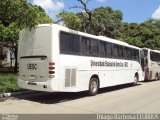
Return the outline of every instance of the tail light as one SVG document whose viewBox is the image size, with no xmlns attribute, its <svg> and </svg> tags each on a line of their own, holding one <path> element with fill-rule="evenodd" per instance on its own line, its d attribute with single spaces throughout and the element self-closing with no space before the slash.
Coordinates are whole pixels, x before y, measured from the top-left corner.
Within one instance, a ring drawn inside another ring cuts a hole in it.
<svg viewBox="0 0 160 120">
<path fill-rule="evenodd" d="M 49 78 L 54 78 L 55 77 L 54 73 L 55 75 L 55 63 L 53 62 L 49 62 L 49 66 L 48 71 L 49 69 L 48 74 L 49 72 Z"/>
</svg>

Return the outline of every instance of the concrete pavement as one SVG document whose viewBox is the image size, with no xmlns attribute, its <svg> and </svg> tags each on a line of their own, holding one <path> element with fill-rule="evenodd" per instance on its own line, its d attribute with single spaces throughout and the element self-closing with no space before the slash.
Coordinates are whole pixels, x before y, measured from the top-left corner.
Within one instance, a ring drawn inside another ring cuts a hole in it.
<svg viewBox="0 0 160 120">
<path fill-rule="evenodd" d="M 102 89 L 101 88 L 100 93 L 95 96 L 87 96 L 86 92 L 76 93 L 49 93 L 39 92 L 35 94 L 30 94 L 14 97 L 4 100 L 0 102 L 0 113 L 6 113 L 21 114 L 25 113 L 30 114 L 50 114 L 48 113 L 57 114 L 64 114 L 62 113 L 69 114 L 85 114 L 90 113 L 88 114 L 109 113 L 127 113 L 125 114 L 132 113 L 160 113 L 160 81 L 152 81 L 150 82 L 140 82 L 138 86 L 126 85 L 113 87 Z"/>
</svg>

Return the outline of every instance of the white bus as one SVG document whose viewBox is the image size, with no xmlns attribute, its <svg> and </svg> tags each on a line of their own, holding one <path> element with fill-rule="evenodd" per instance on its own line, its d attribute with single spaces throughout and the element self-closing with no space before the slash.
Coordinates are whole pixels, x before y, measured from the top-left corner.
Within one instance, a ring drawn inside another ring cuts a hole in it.
<svg viewBox="0 0 160 120">
<path fill-rule="evenodd" d="M 144 59 L 145 63 L 144 61 L 145 65 L 145 69 L 144 67 L 145 71 L 145 79 L 143 80 L 151 80 L 155 79 L 156 80 L 160 79 L 160 51 L 156 50 L 152 50 L 147 48 L 143 48 L 144 53 L 144 57 L 145 61 Z"/>
<path fill-rule="evenodd" d="M 143 50 L 139 48 L 120 41 L 100 36 L 96 36 L 72 30 L 62 26 L 54 24 L 43 24 L 36 27 L 31 30 L 25 29 L 20 32 L 19 45 L 18 59 L 19 63 L 19 73 L 18 84 L 20 88 L 42 91 L 55 92 L 53 91 L 68 92 L 73 92 L 84 91 L 88 90 L 90 95 L 94 95 L 97 94 L 99 88 L 118 85 L 122 84 L 131 83 L 137 84 L 137 82 L 144 79 L 143 70 L 141 66 L 143 66 Z"/>
</svg>

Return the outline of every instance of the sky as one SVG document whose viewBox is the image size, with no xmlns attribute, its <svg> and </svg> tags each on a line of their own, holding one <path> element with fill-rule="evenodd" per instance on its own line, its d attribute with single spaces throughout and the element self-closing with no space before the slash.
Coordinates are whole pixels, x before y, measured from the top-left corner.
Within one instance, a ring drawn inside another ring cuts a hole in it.
<svg viewBox="0 0 160 120">
<path fill-rule="evenodd" d="M 89 9 L 92 10 L 95 8 L 103 6 L 108 6 L 112 8 L 114 10 L 120 10 L 123 14 L 123 22 L 136 23 L 141 23 L 149 19 L 149 18 L 153 18 L 160 19 L 160 0 L 89 0 L 91 1 L 87 4 Z M 63 11 L 63 10 L 73 12 L 85 11 L 84 10 L 78 9 L 70 9 L 70 7 L 82 5 L 76 0 L 28 0 L 28 2 L 32 3 L 32 4 L 41 6 L 52 19 L 53 17 L 53 20 L 56 20 L 56 14 Z M 85 1 L 87 0 L 82 0 Z"/>
</svg>

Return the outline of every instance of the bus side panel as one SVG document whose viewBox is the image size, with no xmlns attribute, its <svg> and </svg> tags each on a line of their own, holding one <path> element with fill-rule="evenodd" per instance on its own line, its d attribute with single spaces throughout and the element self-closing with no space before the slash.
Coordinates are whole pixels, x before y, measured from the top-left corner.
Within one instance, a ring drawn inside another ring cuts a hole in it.
<svg viewBox="0 0 160 120">
<path fill-rule="evenodd" d="M 103 87 L 113 86 L 123 84 L 130 83 L 134 82 L 134 77 L 136 72 L 140 73 L 143 71 L 139 71 L 137 70 L 141 67 L 140 64 L 136 61 L 128 61 L 124 60 L 99 58 L 89 57 L 80 56 L 72 55 L 67 55 L 61 54 L 60 57 L 60 72 L 59 74 L 60 78 L 60 82 L 59 87 L 60 85 L 60 91 L 79 91 L 88 90 L 89 82 L 92 76 L 94 75 L 98 75 L 100 83 L 100 87 L 102 88 Z M 110 66 L 103 66 L 93 65 L 95 64 L 90 61 L 102 61 L 113 62 L 114 64 Z M 115 63 L 120 63 L 120 62 L 124 64 L 122 65 L 115 65 L 117 64 Z M 75 85 L 72 85 L 73 82 L 75 77 Z M 138 75 L 141 76 L 141 74 Z M 76 75 L 75 73 L 76 71 Z"/>
<path fill-rule="evenodd" d="M 65 55 L 61 54 L 60 57 L 60 68 L 59 77 L 60 75 L 59 84 L 59 89 L 60 91 L 69 92 L 69 91 L 72 92 L 76 92 L 81 91 L 88 90 L 88 88 L 90 77 L 92 74 L 92 72 L 88 71 L 89 65 L 87 65 L 87 63 L 85 59 L 80 57 L 80 56 L 69 55 Z M 83 59 L 83 61 L 81 60 L 79 59 Z M 85 67 L 85 69 L 82 68 Z M 86 64 L 83 64 L 84 63 Z"/>
</svg>

